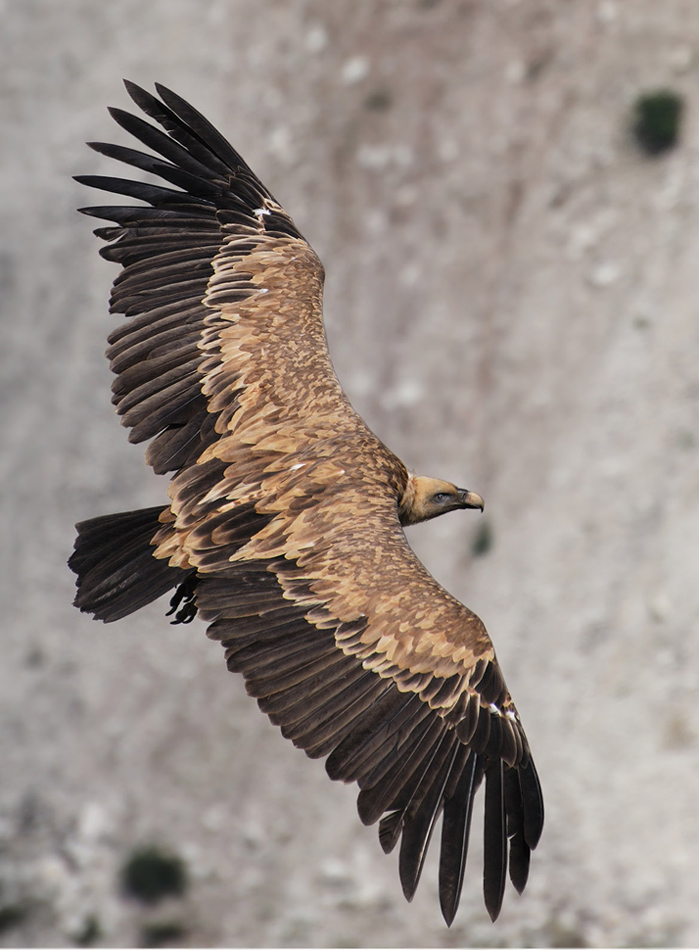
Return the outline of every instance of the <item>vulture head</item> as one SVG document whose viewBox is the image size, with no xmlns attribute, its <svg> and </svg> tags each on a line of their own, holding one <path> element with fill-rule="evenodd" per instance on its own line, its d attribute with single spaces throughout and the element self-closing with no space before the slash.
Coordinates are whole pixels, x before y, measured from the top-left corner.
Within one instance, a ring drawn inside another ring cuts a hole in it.
<svg viewBox="0 0 699 950">
<path fill-rule="evenodd" d="M 477 508 L 484 511 L 484 502 L 481 496 L 475 492 L 460 488 L 449 482 L 429 477 L 411 475 L 399 507 L 400 523 L 405 526 L 427 521 L 447 512 L 458 509 Z"/>
</svg>

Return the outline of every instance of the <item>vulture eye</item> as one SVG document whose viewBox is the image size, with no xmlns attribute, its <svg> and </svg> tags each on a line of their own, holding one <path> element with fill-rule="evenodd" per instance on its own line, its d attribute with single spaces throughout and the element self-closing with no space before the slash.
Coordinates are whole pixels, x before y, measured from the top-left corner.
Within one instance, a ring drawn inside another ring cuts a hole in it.
<svg viewBox="0 0 699 950">
<path fill-rule="evenodd" d="M 451 499 L 451 494 L 444 492 L 437 492 L 433 497 L 433 499 L 436 503 L 441 504 Z"/>
</svg>

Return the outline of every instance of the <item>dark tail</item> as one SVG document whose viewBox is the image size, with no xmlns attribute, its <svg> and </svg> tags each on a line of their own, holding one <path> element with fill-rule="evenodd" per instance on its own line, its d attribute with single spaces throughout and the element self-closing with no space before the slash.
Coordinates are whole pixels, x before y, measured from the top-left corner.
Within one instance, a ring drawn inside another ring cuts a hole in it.
<svg viewBox="0 0 699 950">
<path fill-rule="evenodd" d="M 170 567 L 167 561 L 153 557 L 154 548 L 150 541 L 162 526 L 158 519 L 164 508 L 160 506 L 135 511 L 113 514 L 90 519 L 77 524 L 78 535 L 73 553 L 68 562 L 69 567 L 78 575 L 75 606 L 105 622 L 118 620 L 139 609 L 188 579 L 192 572 Z"/>
</svg>

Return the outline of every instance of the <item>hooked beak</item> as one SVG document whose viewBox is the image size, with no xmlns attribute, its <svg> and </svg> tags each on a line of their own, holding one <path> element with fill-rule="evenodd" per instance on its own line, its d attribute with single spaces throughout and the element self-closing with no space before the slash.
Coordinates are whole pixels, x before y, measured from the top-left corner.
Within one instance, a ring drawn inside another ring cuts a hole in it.
<svg viewBox="0 0 699 950">
<path fill-rule="evenodd" d="M 464 489 L 459 489 L 462 504 L 464 508 L 479 509 L 483 512 L 484 508 L 484 501 L 482 497 L 475 492 Z"/>
</svg>

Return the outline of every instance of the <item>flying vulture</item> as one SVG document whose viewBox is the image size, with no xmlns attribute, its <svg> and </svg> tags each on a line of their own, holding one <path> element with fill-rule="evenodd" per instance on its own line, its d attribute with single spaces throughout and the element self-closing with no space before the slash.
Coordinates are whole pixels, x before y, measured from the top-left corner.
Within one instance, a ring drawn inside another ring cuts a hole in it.
<svg viewBox="0 0 699 950">
<path fill-rule="evenodd" d="M 70 567 L 78 576 L 75 606 L 105 622 L 117 621 L 173 589 L 170 612 L 179 623 L 198 616 L 208 624 L 208 637 L 222 642 L 229 670 L 242 673 L 249 693 L 284 735 L 313 758 L 325 758 L 330 778 L 359 784 L 358 811 L 364 824 L 379 822 L 379 842 L 388 853 L 400 842 L 399 871 L 404 895 L 413 899 L 436 821 L 442 816 L 439 891 L 444 919 L 452 923 L 461 894 L 474 795 L 485 778 L 484 898 L 493 921 L 500 911 L 508 871 L 515 889 L 522 892 L 543 824 L 543 799 L 528 743 L 482 621 L 436 583 L 409 547 L 402 528 L 456 509 L 483 508 L 481 496 L 444 481 L 412 474 L 368 428 L 350 404 L 332 369 L 322 319 L 323 265 L 286 212 L 217 130 L 182 98 L 158 84 L 159 99 L 128 81 L 127 90 L 138 107 L 162 128 L 120 109 L 109 110 L 117 123 L 151 151 L 91 142 L 93 150 L 165 181 L 166 186 L 113 177 L 78 176 L 81 183 L 146 203 L 89 207 L 83 212 L 112 223 L 94 232 L 107 242 L 100 254 L 122 268 L 112 287 L 111 310 L 127 318 L 108 338 L 115 404 L 132 442 L 149 442 L 145 457 L 156 473 L 171 473 L 168 504 L 81 521 Z"/>
</svg>

